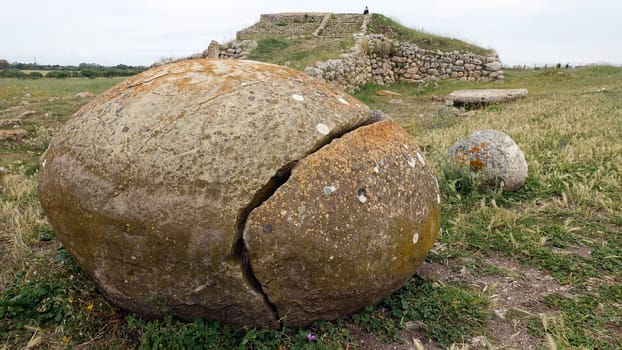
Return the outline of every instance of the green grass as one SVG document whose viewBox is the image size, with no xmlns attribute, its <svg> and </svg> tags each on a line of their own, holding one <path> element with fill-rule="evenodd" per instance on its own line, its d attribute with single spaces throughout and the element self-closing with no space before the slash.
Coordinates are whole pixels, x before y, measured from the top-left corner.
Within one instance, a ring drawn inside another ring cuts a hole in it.
<svg viewBox="0 0 622 350">
<path fill-rule="evenodd" d="M 348 48 L 354 45 L 354 41 L 352 38 L 338 39 L 319 39 L 315 38 L 283 39 L 268 38 L 257 40 L 258 46 L 247 55 L 248 59 L 288 66 L 300 70 L 313 65 L 318 61 L 324 61 L 333 58 L 338 58 L 341 53 L 346 52 Z"/>
<path fill-rule="evenodd" d="M 401 42 L 410 42 L 416 44 L 418 47 L 429 50 L 439 50 L 445 52 L 450 52 L 456 50 L 463 52 L 469 52 L 484 55 L 489 54 L 490 50 L 478 46 L 458 39 L 444 37 L 426 32 L 421 30 L 417 30 L 409 28 L 392 19 L 380 14 L 373 14 L 371 23 L 368 27 L 369 32 L 373 33 L 382 34 L 389 38 L 397 40 Z"/>
<path fill-rule="evenodd" d="M 452 344 L 466 342 L 473 337 L 482 334 L 491 316 L 489 309 L 490 300 L 488 296 L 470 286 L 458 281 L 454 281 L 442 285 L 416 277 L 415 277 L 402 288 L 384 301 L 383 306 L 389 309 L 392 317 L 401 322 L 413 321 L 419 324 L 429 337 L 443 347 L 448 347 Z"/>
<path fill-rule="evenodd" d="M 413 337 L 446 348 L 459 348 L 476 336 L 485 335 L 497 348 L 505 345 L 508 337 L 495 338 L 494 326 L 501 321 L 530 338 L 533 346 L 544 349 L 557 348 L 616 349 L 622 347 L 622 294 L 622 143 L 622 68 L 593 66 L 575 69 L 506 71 L 504 82 L 480 83 L 449 81 L 424 86 L 398 84 L 390 87 L 364 86 L 356 97 L 396 118 L 419 144 L 438 177 L 442 195 L 442 232 L 426 262 L 450 276 L 437 279 L 414 275 L 402 288 L 376 306 L 369 306 L 348 317 L 332 322 L 317 322 L 305 327 L 274 330 L 257 328 L 234 330 L 222 324 L 199 319 L 185 323 L 170 317 L 154 321 L 141 320 L 108 304 L 58 243 L 39 206 L 35 190 L 38 158 L 54 133 L 87 100 L 74 97 L 80 91 L 101 92 L 118 81 L 110 79 L 22 80 L 0 79 L 0 118 L 12 119 L 31 109 L 22 126 L 30 132 L 22 142 L 0 141 L 0 165 L 8 170 L 0 181 L 0 267 L 0 349 L 39 348 L 152 349 L 161 345 L 168 348 L 277 349 L 355 349 L 362 340 L 390 348 L 398 342 L 413 344 Z M 477 179 L 447 163 L 445 152 L 454 141 L 477 129 L 494 128 L 509 134 L 524 151 L 530 170 L 525 187 L 513 193 L 500 193 L 480 187 Z M 476 109 L 472 117 L 458 117 L 438 114 L 439 98 L 456 89 L 485 87 L 529 88 L 529 97 L 523 100 Z M 508 282 L 536 273 L 540 283 L 549 283 L 552 290 L 525 304 L 517 296 L 503 320 L 493 313 L 499 307 L 497 296 L 514 290 Z M 266 57 L 300 44 L 279 40 L 263 43 Z M 402 96 L 377 96 L 374 91 L 389 88 Z M 317 342 L 308 342 L 309 332 L 317 336 Z"/>
<path fill-rule="evenodd" d="M 27 80 L 7 78 L 0 79 L 0 97 L 3 101 L 6 98 L 16 98 L 16 90 L 25 93 L 29 93 L 33 96 L 38 97 L 45 96 L 46 98 L 57 97 L 67 97 L 82 92 L 87 91 L 98 94 L 106 90 L 113 85 L 121 81 L 127 79 L 122 77 L 113 77 L 111 78 L 97 78 L 93 79 L 79 78 L 54 79 L 50 78 L 45 78 L 39 79 L 35 82 Z"/>
<path fill-rule="evenodd" d="M 94 94 L 99 94 L 124 78 L 100 78 L 94 79 L 78 78 L 26 80 L 7 78 L 1 78 L 0 83 L 0 118 L 7 119 L 23 119 L 18 127 L 25 129 L 28 133 L 23 142 L 0 141 L 0 166 L 7 167 L 13 165 L 17 165 L 16 161 L 21 161 L 25 172 L 37 166 L 39 157 L 46 148 L 54 130 L 58 128 L 89 99 L 80 98 L 75 95 L 81 92 L 90 92 Z M 28 117 L 22 118 L 23 113 L 28 113 Z"/>
<path fill-rule="evenodd" d="M 530 331 L 539 336 L 552 333 L 557 344 L 564 348 L 591 348 L 595 349 L 618 348 L 622 347 L 622 339 L 619 332 L 619 328 L 613 332 L 607 331 L 613 327 L 618 327 L 622 322 L 622 286 L 618 284 L 599 288 L 595 291 L 580 296 L 575 299 L 570 299 L 554 294 L 549 295 L 544 298 L 544 303 L 550 307 L 561 311 L 555 315 L 530 319 Z"/>
<path fill-rule="evenodd" d="M 306 328 L 292 329 L 286 328 L 278 331 L 263 329 L 249 329 L 233 330 L 229 327 L 215 322 L 206 322 L 200 318 L 195 319 L 192 323 L 175 321 L 171 316 L 159 321 L 146 322 L 131 316 L 128 319 L 128 330 L 139 338 L 137 346 L 140 349 L 156 349 L 160 348 L 173 349 L 274 349 L 280 348 L 318 350 L 344 349 L 343 344 L 352 344 L 352 339 L 347 329 L 325 322 L 317 322 Z M 311 342 L 308 338 L 309 333 L 314 334 L 320 334 L 315 341 Z"/>
<path fill-rule="evenodd" d="M 111 326 L 108 322 L 116 317 L 117 310 L 108 304 L 97 292 L 93 283 L 85 277 L 69 255 L 61 248 L 52 255 L 31 258 L 28 268 L 17 271 L 10 287 L 4 290 L 0 298 L 0 336 L 10 348 L 17 348 L 31 340 L 35 334 L 39 334 L 42 340 L 50 335 L 43 329 L 52 329 L 62 324 L 61 335 L 50 341 L 54 345 L 84 343 L 92 339 L 104 336 L 104 330 Z M 120 338 L 116 343 L 121 344 L 128 343 Z M 51 237 L 42 237 L 50 241 Z"/>
</svg>

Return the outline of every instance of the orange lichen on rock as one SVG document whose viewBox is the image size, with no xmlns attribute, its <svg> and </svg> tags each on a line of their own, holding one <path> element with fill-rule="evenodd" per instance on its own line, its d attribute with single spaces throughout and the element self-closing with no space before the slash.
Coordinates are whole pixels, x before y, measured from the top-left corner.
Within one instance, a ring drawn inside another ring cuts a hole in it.
<svg viewBox="0 0 622 350">
<path fill-rule="evenodd" d="M 458 148 L 452 157 L 452 158 L 460 167 L 464 167 L 468 163 L 469 169 L 476 173 L 486 169 L 488 165 L 489 154 L 486 150 L 486 144 L 482 142 L 478 145 L 473 146 L 467 149 L 463 147 Z"/>
<path fill-rule="evenodd" d="M 480 158 L 479 156 L 475 156 L 469 160 L 469 164 L 471 171 L 475 172 L 479 172 L 487 167 L 487 163 Z"/>
</svg>

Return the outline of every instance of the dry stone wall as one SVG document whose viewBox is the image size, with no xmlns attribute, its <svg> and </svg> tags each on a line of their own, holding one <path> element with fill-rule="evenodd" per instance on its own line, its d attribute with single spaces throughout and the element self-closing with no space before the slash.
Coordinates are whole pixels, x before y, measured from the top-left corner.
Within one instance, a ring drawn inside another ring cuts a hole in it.
<svg viewBox="0 0 622 350">
<path fill-rule="evenodd" d="M 241 41 L 234 41 L 227 44 L 221 47 L 219 53 L 218 57 L 221 59 L 241 59 L 245 58 L 245 55 L 257 46 L 257 42 L 254 40 L 243 40 Z"/>
<path fill-rule="evenodd" d="M 324 28 L 317 35 L 321 37 L 332 38 L 342 38 L 365 30 L 368 22 L 366 19 L 371 16 L 367 16 L 356 14 L 342 14 L 338 15 L 328 15 Z"/>
<path fill-rule="evenodd" d="M 306 36 L 311 36 L 330 13 L 278 13 L 276 14 L 261 14 L 259 22 L 250 27 L 237 32 L 236 37 L 238 41 L 268 37 L 271 38 L 294 38 Z"/>
<path fill-rule="evenodd" d="M 340 58 L 319 63 L 312 67 L 307 67 L 304 71 L 314 76 L 319 77 L 347 91 L 353 91 L 359 86 L 366 83 L 373 83 L 381 85 L 390 85 L 396 82 L 423 83 L 439 80 L 454 79 L 483 81 L 488 80 L 500 80 L 504 79 L 502 68 L 498 55 L 493 51 L 487 56 L 455 51 L 451 52 L 434 51 L 422 49 L 411 43 L 401 43 L 378 34 L 372 34 L 358 37 L 354 48 Z"/>
</svg>

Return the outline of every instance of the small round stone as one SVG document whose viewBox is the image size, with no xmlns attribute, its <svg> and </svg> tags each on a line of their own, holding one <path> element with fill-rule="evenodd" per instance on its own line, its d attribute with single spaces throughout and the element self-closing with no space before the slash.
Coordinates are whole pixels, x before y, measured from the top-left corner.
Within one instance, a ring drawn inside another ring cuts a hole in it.
<svg viewBox="0 0 622 350">
<path fill-rule="evenodd" d="M 472 133 L 466 138 L 461 139 L 451 146 L 448 152 L 448 157 L 461 167 L 469 168 L 472 172 L 481 174 L 484 183 L 494 187 L 502 186 L 503 191 L 515 191 L 523 186 L 528 175 L 528 166 L 524 155 L 517 144 L 506 134 L 500 131 L 494 130 L 480 130 Z"/>
</svg>

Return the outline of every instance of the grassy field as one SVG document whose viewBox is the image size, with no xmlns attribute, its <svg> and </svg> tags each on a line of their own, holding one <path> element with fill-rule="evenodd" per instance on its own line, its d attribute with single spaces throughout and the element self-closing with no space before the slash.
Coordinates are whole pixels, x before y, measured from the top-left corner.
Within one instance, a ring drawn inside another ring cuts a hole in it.
<svg viewBox="0 0 622 350">
<path fill-rule="evenodd" d="M 596 66 L 565 70 L 506 71 L 504 83 L 441 82 L 425 87 L 401 84 L 389 88 L 402 96 L 377 96 L 374 91 L 388 87 L 364 86 L 356 97 L 398 119 L 422 148 L 438 177 L 442 192 L 442 230 L 436 244 L 418 273 L 403 287 L 380 304 L 364 308 L 352 316 L 331 322 L 318 322 L 302 328 L 232 330 L 225 325 L 199 319 L 187 324 L 171 318 L 146 322 L 109 305 L 57 241 L 41 210 L 36 193 L 37 160 L 53 135 L 74 112 L 91 98 L 76 98 L 77 92 L 101 93 L 120 79 L 54 79 L 22 80 L 0 79 L 0 120 L 20 119 L 17 124 L 1 128 L 22 128 L 28 132 L 21 141 L 0 141 L 0 349 L 153 349 L 157 348 L 270 349 L 471 349 L 482 348 L 549 349 L 617 349 L 622 347 L 622 134 L 622 68 Z M 483 191 L 465 174 L 451 170 L 444 153 L 452 143 L 476 129 L 498 129 L 512 136 L 525 154 L 530 168 L 526 186 L 513 194 Z M 473 110 L 466 116 L 459 116 L 446 108 L 441 98 L 455 88 L 508 87 L 529 88 L 529 98 Z M 317 335 L 317 342 L 308 342 L 307 333 Z"/>
</svg>

